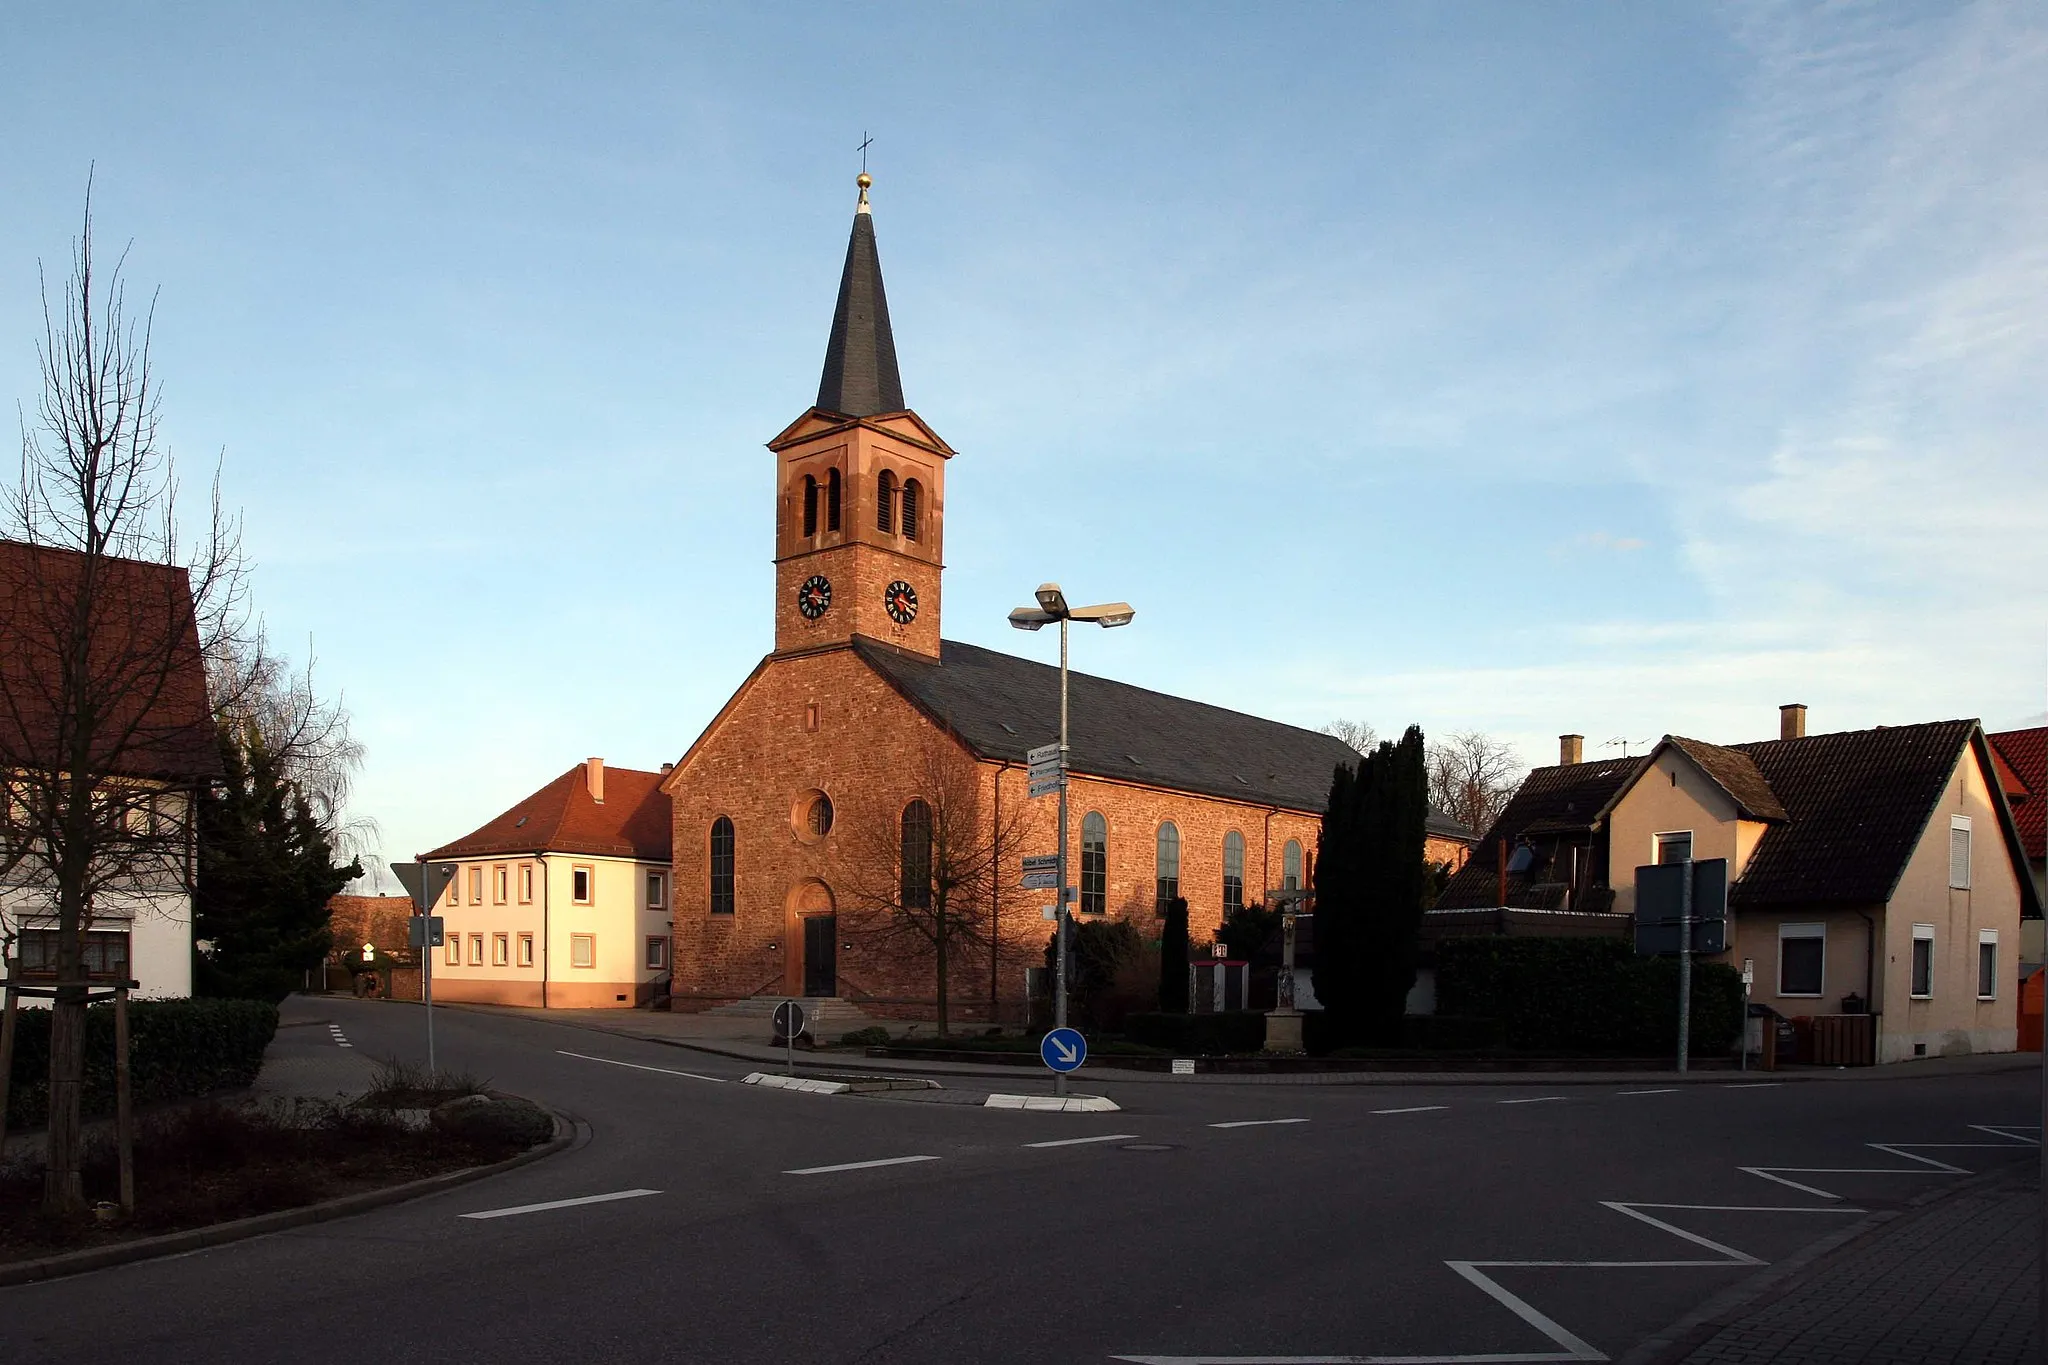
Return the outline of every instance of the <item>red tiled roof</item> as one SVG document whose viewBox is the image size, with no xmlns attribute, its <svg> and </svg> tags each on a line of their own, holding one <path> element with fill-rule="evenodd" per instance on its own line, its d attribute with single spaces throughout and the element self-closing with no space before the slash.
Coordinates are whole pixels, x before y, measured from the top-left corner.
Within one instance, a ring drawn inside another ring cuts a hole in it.
<svg viewBox="0 0 2048 1365">
<path fill-rule="evenodd" d="M 2027 856 L 2036 860 L 2048 855 L 2048 818 L 2048 765 L 2048 726 L 1992 734 L 1986 737 L 2027 788 L 2026 799 L 2012 802 L 2012 812 Z"/>
<path fill-rule="evenodd" d="M 580 763 L 472 833 L 423 855 L 429 859 L 454 859 L 537 852 L 579 853 L 669 861 L 672 844 L 671 803 L 659 789 L 661 773 L 606 766 L 604 774 L 605 801 L 595 802 L 588 791 L 585 765 Z"/>
</svg>

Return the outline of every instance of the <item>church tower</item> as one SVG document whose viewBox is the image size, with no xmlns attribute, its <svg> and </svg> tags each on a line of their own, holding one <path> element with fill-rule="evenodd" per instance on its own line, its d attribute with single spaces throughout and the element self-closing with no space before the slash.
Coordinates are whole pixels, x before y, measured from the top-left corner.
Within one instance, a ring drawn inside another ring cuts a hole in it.
<svg viewBox="0 0 2048 1365">
<path fill-rule="evenodd" d="M 872 180 L 863 172 L 816 404 L 767 445 L 777 458 L 775 652 L 781 654 L 840 644 L 859 635 L 933 658 L 938 658 L 945 464 L 954 451 L 904 404 L 867 192 Z"/>
</svg>

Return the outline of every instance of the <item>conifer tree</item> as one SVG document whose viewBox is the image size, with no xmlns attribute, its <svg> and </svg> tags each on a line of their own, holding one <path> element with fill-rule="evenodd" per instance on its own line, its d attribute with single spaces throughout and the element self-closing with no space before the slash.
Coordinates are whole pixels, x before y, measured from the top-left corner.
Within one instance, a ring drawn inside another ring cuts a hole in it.
<svg viewBox="0 0 2048 1365">
<path fill-rule="evenodd" d="M 1364 896 L 1356 946 L 1361 977 L 1357 1024 L 1365 1039 L 1389 1044 L 1397 1039 L 1407 997 L 1415 981 L 1419 933 L 1430 878 L 1425 856 L 1429 780 L 1426 747 L 1419 727 L 1409 726 L 1398 743 L 1382 743 L 1371 762 L 1372 781 L 1363 787 L 1360 816 Z"/>
<path fill-rule="evenodd" d="M 1158 999 L 1158 1008 L 1165 1013 L 1186 1014 L 1189 1009 L 1189 911 L 1185 898 L 1175 897 L 1169 901 L 1162 934 Z"/>
<path fill-rule="evenodd" d="M 1315 960 L 1311 979 L 1332 1037 L 1348 1037 L 1355 1027 L 1363 986 L 1360 969 L 1360 923 L 1364 912 L 1358 825 L 1359 787 L 1371 779 L 1373 759 L 1363 756 L 1356 765 L 1341 762 L 1335 768 L 1320 832 L 1314 873 L 1315 909 L 1314 914 Z"/>
</svg>

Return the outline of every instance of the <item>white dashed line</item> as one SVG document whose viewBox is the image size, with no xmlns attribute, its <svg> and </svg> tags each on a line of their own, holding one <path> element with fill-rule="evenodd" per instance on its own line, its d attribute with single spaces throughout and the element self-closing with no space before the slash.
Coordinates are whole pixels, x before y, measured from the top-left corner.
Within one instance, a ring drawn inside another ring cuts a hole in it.
<svg viewBox="0 0 2048 1365">
<path fill-rule="evenodd" d="M 717 1083 L 723 1083 L 723 1078 L 621 1061 L 561 1050 L 557 1050 L 557 1054 L 606 1064 Z"/>
<path fill-rule="evenodd" d="M 1671 1093 L 1677 1093 L 1678 1087 L 1661 1088 L 1616 1092 L 1619 1096 L 1647 1095 Z"/>
<path fill-rule="evenodd" d="M 1026 1148 L 1055 1148 L 1135 1139 L 1139 1135 L 1129 1134 L 1109 1134 L 1103 1135 L 1043 1141 L 1024 1144 Z"/>
<path fill-rule="evenodd" d="M 936 1161 L 941 1158 L 929 1155 L 908 1156 L 787 1170 L 782 1173 L 793 1175 L 810 1175 L 851 1171 L 925 1162 Z"/>
<path fill-rule="evenodd" d="M 1754 1083 L 1724 1083 L 1723 1088 L 1736 1088 L 1740 1089 L 1753 1088 L 1767 1088 L 1782 1085 L 1782 1082 L 1756 1082 Z"/>
<path fill-rule="evenodd" d="M 1495 1103 L 1506 1105 L 1510 1105 L 1549 1102 L 1556 1102 L 1565 1100 L 1567 1096 L 1539 1096 L 1499 1100 Z"/>
<path fill-rule="evenodd" d="M 1247 1120 L 1212 1123 L 1207 1126 L 1217 1129 L 1233 1129 L 1257 1126 L 1271 1126 L 1301 1124 L 1309 1122 L 1307 1118 L 1281 1118 L 1262 1120 Z"/>
<path fill-rule="evenodd" d="M 1445 1105 L 1428 1105 L 1411 1107 L 1382 1109 L 1370 1112 L 1381 1115 L 1414 1113 L 1446 1110 L 1451 1106 Z"/>
<path fill-rule="evenodd" d="M 623 1191 L 467 1213 L 458 1216 L 466 1219 L 483 1220 L 546 1211 L 563 1208 L 658 1195 L 661 1191 L 649 1189 L 633 1189 Z"/>
</svg>

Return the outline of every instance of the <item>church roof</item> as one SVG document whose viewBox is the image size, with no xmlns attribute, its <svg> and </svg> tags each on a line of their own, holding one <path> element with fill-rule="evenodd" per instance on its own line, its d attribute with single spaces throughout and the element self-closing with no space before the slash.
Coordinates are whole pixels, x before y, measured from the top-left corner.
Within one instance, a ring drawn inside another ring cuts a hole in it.
<svg viewBox="0 0 2048 1365">
<path fill-rule="evenodd" d="M 1335 765 L 1357 761 L 1358 755 L 1337 737 L 1070 670 L 1070 771 L 1243 802 L 1314 813 L 1324 810 Z M 857 637 L 853 648 L 887 680 L 984 758 L 1025 762 L 1028 750 L 1058 738 L 1058 668 L 957 641 L 942 641 L 939 661 Z M 1432 835 L 1470 839 L 1473 832 L 1441 812 L 1432 811 L 1427 828 Z"/>
<path fill-rule="evenodd" d="M 905 406 L 871 216 L 864 186 L 854 219 L 827 348 L 816 407 L 855 418 L 902 411 Z"/>
</svg>

